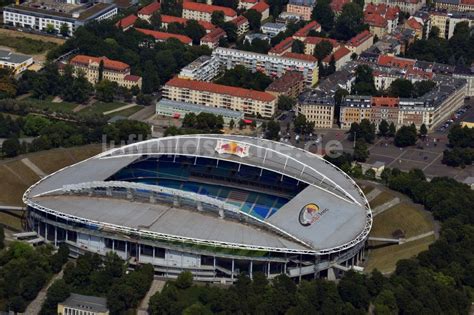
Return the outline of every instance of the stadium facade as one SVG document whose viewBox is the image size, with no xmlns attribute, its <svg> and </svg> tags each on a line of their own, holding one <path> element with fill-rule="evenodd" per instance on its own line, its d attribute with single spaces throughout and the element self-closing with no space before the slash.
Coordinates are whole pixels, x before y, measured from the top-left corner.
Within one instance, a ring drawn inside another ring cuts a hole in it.
<svg viewBox="0 0 474 315">
<path fill-rule="evenodd" d="M 91 158 L 60 170 L 42 179 L 27 190 L 23 198 L 28 210 L 28 226 L 55 246 L 66 242 L 74 255 L 92 252 L 104 255 L 112 250 L 131 264 L 152 263 L 158 275 L 173 278 L 183 271 L 192 271 L 196 280 L 222 282 L 233 281 L 239 273 L 245 273 L 251 276 L 256 272 L 263 272 L 270 278 L 283 273 L 293 278 L 336 277 L 342 272 L 358 264 L 364 254 L 364 246 L 372 224 L 372 213 L 364 194 L 350 177 L 335 166 L 318 156 L 301 149 L 277 142 L 242 136 L 214 135 L 186 135 L 149 140 L 110 150 Z"/>
</svg>

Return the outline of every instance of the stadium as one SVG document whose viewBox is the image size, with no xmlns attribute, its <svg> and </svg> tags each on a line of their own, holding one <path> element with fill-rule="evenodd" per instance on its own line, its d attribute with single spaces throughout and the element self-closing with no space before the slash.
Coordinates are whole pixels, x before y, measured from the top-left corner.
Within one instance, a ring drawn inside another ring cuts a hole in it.
<svg viewBox="0 0 474 315">
<path fill-rule="evenodd" d="M 252 277 L 255 272 L 264 272 L 270 279 L 283 273 L 294 279 L 321 277 L 334 278 L 358 264 L 363 257 L 365 243 L 372 224 L 371 209 L 362 191 L 350 177 L 335 166 L 315 154 L 283 143 L 243 136 L 217 135 L 185 135 L 148 140 L 112 149 L 46 176 L 27 190 L 23 198 L 28 210 L 27 221 L 30 229 L 54 245 L 65 243 L 70 247 L 72 255 L 94 252 L 103 255 L 112 251 L 132 264 L 153 263 L 157 275 L 173 279 L 182 271 L 191 271 L 197 280 L 216 282 L 233 282 L 241 272 Z"/>
</svg>

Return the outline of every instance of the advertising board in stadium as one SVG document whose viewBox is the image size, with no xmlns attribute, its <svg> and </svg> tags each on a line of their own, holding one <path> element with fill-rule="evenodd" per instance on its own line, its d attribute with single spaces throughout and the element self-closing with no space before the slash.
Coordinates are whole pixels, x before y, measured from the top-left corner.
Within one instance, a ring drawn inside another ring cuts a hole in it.
<svg viewBox="0 0 474 315">
<path fill-rule="evenodd" d="M 217 143 L 216 148 L 215 150 L 220 154 L 229 154 L 236 155 L 240 157 L 247 157 L 249 154 L 249 145 L 240 143 L 235 141 L 218 140 Z"/>
</svg>

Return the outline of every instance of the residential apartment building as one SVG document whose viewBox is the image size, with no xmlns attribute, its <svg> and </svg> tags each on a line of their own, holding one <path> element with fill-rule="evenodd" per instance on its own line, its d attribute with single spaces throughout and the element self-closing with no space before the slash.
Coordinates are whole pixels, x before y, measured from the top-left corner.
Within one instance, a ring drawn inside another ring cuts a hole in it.
<svg viewBox="0 0 474 315">
<path fill-rule="evenodd" d="M 466 12 L 470 11 L 474 11 L 474 1 L 470 0 L 436 0 L 434 1 L 436 9 L 444 9 L 450 11 Z"/>
<path fill-rule="evenodd" d="M 247 33 L 249 30 L 249 23 L 247 18 L 242 15 L 241 15 L 230 21 L 237 26 L 237 36 L 240 37 Z"/>
<path fill-rule="evenodd" d="M 222 29 L 218 27 L 213 30 L 212 31 L 201 38 L 200 43 L 201 46 L 204 45 L 208 46 L 210 49 L 214 49 L 218 47 L 219 45 L 220 40 L 226 37 L 226 32 Z"/>
<path fill-rule="evenodd" d="M 226 7 L 205 4 L 201 3 L 193 2 L 183 2 L 183 6 L 182 17 L 187 19 L 202 20 L 209 22 L 211 22 L 212 13 L 216 11 L 222 11 L 224 14 L 224 20 L 227 22 L 237 17 L 237 13 L 233 9 Z"/>
<path fill-rule="evenodd" d="M 373 44 L 373 41 L 374 37 L 369 31 L 365 30 L 352 38 L 347 42 L 345 46 L 352 52 L 350 53 L 355 53 L 358 55 L 370 48 Z"/>
<path fill-rule="evenodd" d="M 169 24 L 174 23 L 182 24 L 184 26 L 187 24 L 188 20 L 184 18 L 167 15 L 161 15 L 161 26 L 167 28 Z M 197 21 L 205 30 L 207 34 L 216 28 L 216 26 L 209 22 L 205 21 Z"/>
<path fill-rule="evenodd" d="M 426 4 L 426 0 L 389 0 L 385 2 L 387 2 L 391 7 L 397 7 L 401 10 L 400 11 L 408 13 L 411 15 L 413 15 L 418 11 Z"/>
<path fill-rule="evenodd" d="M 332 128 L 334 121 L 334 116 L 335 102 L 334 97 L 330 97 L 322 95 L 313 92 L 309 92 L 302 95 L 299 99 L 297 103 L 297 107 L 296 112 L 305 116 L 307 121 L 315 123 L 315 128 Z"/>
<path fill-rule="evenodd" d="M 272 77 L 280 77 L 288 71 L 296 71 L 302 73 L 305 79 L 304 80 L 306 85 L 311 86 L 316 84 L 318 79 L 318 66 L 316 61 L 312 61 L 295 58 L 291 56 L 277 56 L 257 53 L 226 48 L 218 47 L 213 52 L 213 56 L 217 57 L 222 67 L 226 69 L 234 68 L 237 65 L 242 65 L 254 72 L 257 71 L 261 71 Z"/>
<path fill-rule="evenodd" d="M 158 31 L 150 30 L 149 29 L 135 28 L 138 31 L 142 33 L 150 36 L 153 37 L 156 42 L 162 42 L 172 38 L 179 40 L 182 43 L 186 45 L 192 45 L 192 39 L 184 35 L 177 34 Z"/>
<path fill-rule="evenodd" d="M 304 81 L 304 76 L 299 72 L 293 71 L 289 71 L 284 74 L 279 78 L 275 80 L 266 88 L 265 92 L 269 93 L 277 97 L 283 95 L 291 97 L 296 98 L 303 92 L 305 86 Z"/>
<path fill-rule="evenodd" d="M 216 57 L 206 56 L 208 55 L 204 55 L 199 57 L 195 60 L 183 68 L 180 72 L 178 76 L 180 78 L 201 81 L 210 81 L 216 77 L 219 73 L 219 63 Z"/>
<path fill-rule="evenodd" d="M 282 23 L 274 23 L 268 22 L 261 26 L 261 32 L 270 36 L 271 37 L 273 37 L 277 35 L 282 32 L 285 32 L 287 29 L 286 24 Z"/>
<path fill-rule="evenodd" d="M 413 124 L 418 128 L 423 124 L 430 130 L 449 118 L 454 112 L 464 105 L 464 100 L 467 90 L 467 85 L 466 80 L 443 76 L 435 79 L 437 85 L 433 90 L 422 96 L 417 98 L 396 99 L 365 96 L 355 96 L 351 95 L 346 97 L 341 104 L 340 115 L 341 128 L 348 130 L 353 122 L 360 123 L 362 119 L 368 119 L 377 125 L 384 119 L 388 122 L 393 122 L 397 128 Z"/>
<path fill-rule="evenodd" d="M 139 10 L 137 15 L 138 15 L 139 18 L 144 20 L 150 23 L 151 22 L 151 18 L 154 13 L 159 11 L 161 6 L 159 1 L 154 1 Z"/>
<path fill-rule="evenodd" d="M 134 86 L 142 87 L 142 77 L 131 75 L 130 71 L 130 67 L 128 64 L 118 61 L 109 59 L 106 57 L 95 57 L 83 55 L 77 55 L 70 60 L 70 64 L 74 69 L 75 73 L 82 71 L 89 82 L 95 84 L 99 81 L 101 62 L 103 66 L 102 78 L 116 83 L 120 86 L 131 88 Z"/>
<path fill-rule="evenodd" d="M 322 62 L 324 66 L 330 66 L 332 60 L 335 64 L 335 69 L 336 71 L 340 70 L 343 66 L 347 64 L 351 59 L 352 52 L 347 48 L 343 45 L 342 45 L 332 54 L 328 56 L 325 57 Z"/>
<path fill-rule="evenodd" d="M 330 42 L 333 47 L 332 53 L 334 53 L 340 46 L 339 42 L 335 40 L 330 38 L 318 37 L 309 36 L 304 39 L 303 43 L 305 44 L 305 54 L 309 55 L 313 55 L 315 47 L 321 42 L 324 41 Z"/>
<path fill-rule="evenodd" d="M 239 0 L 239 3 L 238 8 L 240 9 L 247 10 L 251 8 L 253 6 L 258 3 L 258 0 Z"/>
<path fill-rule="evenodd" d="M 302 17 L 302 20 L 309 21 L 311 20 L 311 16 L 313 8 L 315 4 L 315 0 L 290 0 L 287 5 L 286 11 L 293 14 L 297 14 Z"/>
<path fill-rule="evenodd" d="M 300 29 L 293 34 L 293 38 L 296 39 L 303 41 L 308 35 L 310 31 L 321 32 L 322 29 L 320 24 L 316 21 L 312 21 L 310 22 Z"/>
<path fill-rule="evenodd" d="M 249 8 L 261 13 L 261 21 L 268 19 L 270 14 L 270 7 L 266 2 L 262 0 L 251 7 Z"/>
<path fill-rule="evenodd" d="M 219 108 L 223 108 L 242 112 L 249 115 L 260 115 L 267 118 L 272 117 L 276 111 L 277 101 L 276 97 L 268 93 L 240 88 L 222 85 L 208 82 L 183 79 L 176 77 L 168 81 L 163 88 L 163 97 L 171 100 L 196 104 Z"/>
<path fill-rule="evenodd" d="M 457 24 L 463 22 L 467 22 L 470 28 L 474 28 L 474 12 L 458 12 L 436 11 L 430 12 L 431 22 L 431 26 L 435 26 L 439 28 L 440 32 L 439 37 L 447 39 L 451 38 L 453 36 L 455 28 Z"/>
<path fill-rule="evenodd" d="M 4 50 L 0 50 L 0 68 L 7 68 L 15 75 L 27 70 L 28 67 L 34 63 L 33 57 L 25 55 L 14 53 L 10 51 Z"/>
<path fill-rule="evenodd" d="M 92 21 L 98 21 L 111 18 L 117 15 L 118 10 L 116 4 L 102 3 L 98 3 L 91 6 L 81 5 L 69 5 L 69 7 L 59 4 L 49 5 L 45 5 L 40 8 L 36 7 L 27 2 L 19 5 L 15 4 L 3 7 L 3 23 L 7 25 L 44 32 L 52 28 L 58 33 L 63 25 L 67 25 L 71 37 L 77 28 Z"/>
</svg>

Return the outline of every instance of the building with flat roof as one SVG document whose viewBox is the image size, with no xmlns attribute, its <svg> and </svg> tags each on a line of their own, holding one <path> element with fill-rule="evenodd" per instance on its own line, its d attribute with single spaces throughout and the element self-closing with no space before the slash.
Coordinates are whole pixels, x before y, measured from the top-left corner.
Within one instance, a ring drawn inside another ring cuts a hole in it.
<svg viewBox="0 0 474 315">
<path fill-rule="evenodd" d="M 51 28 L 55 30 L 58 34 L 62 26 L 66 25 L 69 31 L 69 35 L 72 36 L 75 30 L 79 27 L 93 21 L 98 21 L 111 18 L 117 14 L 118 10 L 116 5 L 112 3 L 98 3 L 91 5 L 84 4 L 82 5 L 62 4 L 61 7 L 58 3 L 45 1 L 41 5 L 30 2 L 26 2 L 19 5 L 13 4 L 3 7 L 3 23 L 11 26 L 45 32 Z"/>
<path fill-rule="evenodd" d="M 277 23 L 267 22 L 261 26 L 261 32 L 270 36 L 271 37 L 273 37 L 277 35 L 282 32 L 285 32 L 287 28 L 285 23 Z"/>
<path fill-rule="evenodd" d="M 130 67 L 128 64 L 118 61 L 109 59 L 106 57 L 96 57 L 84 55 L 76 55 L 70 60 L 70 64 L 74 69 L 75 73 L 82 72 L 90 83 L 95 84 L 99 81 L 99 69 L 102 62 L 103 68 L 102 78 L 116 83 L 120 86 L 131 88 L 134 86 L 141 88 L 142 84 L 142 79 L 140 76 L 132 75 Z"/>
<path fill-rule="evenodd" d="M 474 11 L 474 2 L 471 0 L 435 0 L 434 2 L 436 9 L 445 9 L 451 11 L 466 12 L 470 11 Z"/>
<path fill-rule="evenodd" d="M 224 124 L 227 125 L 233 120 L 236 125 L 240 120 L 244 119 L 244 115 L 243 112 L 222 108 L 218 108 L 202 105 L 176 101 L 171 100 L 163 98 L 156 103 L 156 114 L 175 118 L 180 119 L 184 118 L 185 115 L 189 113 L 193 113 L 197 115 L 200 113 L 207 113 L 212 114 L 216 116 L 223 116 Z"/>
<path fill-rule="evenodd" d="M 274 115 L 276 108 L 276 97 L 268 93 L 236 87 L 227 86 L 208 82 L 183 79 L 176 77 L 168 81 L 163 88 L 163 97 L 173 100 L 203 105 L 212 107 L 229 109 L 251 115 L 260 115 L 268 118 Z"/>
<path fill-rule="evenodd" d="M 261 71 L 274 78 L 281 76 L 288 71 L 296 71 L 303 74 L 306 85 L 311 86 L 317 83 L 318 77 L 318 66 L 316 61 L 303 60 L 299 58 L 294 58 L 291 56 L 279 56 L 263 54 L 226 48 L 219 47 L 213 51 L 213 56 L 217 57 L 222 67 L 226 69 L 231 69 L 238 65 L 242 65 L 254 72 L 257 71 Z"/>
<path fill-rule="evenodd" d="M 26 55 L 14 53 L 10 51 L 6 50 L 0 50 L 0 68 L 5 68 L 10 69 L 13 74 L 18 74 L 24 71 L 31 65 L 34 64 L 33 57 Z"/>
<path fill-rule="evenodd" d="M 180 78 L 201 81 L 210 81 L 216 77 L 219 73 L 219 63 L 216 57 L 204 55 L 199 57 L 195 60 L 183 68 L 181 70 L 178 76 Z"/>
<path fill-rule="evenodd" d="M 58 303 L 57 310 L 57 315 L 109 315 L 109 311 L 107 306 L 107 302 L 106 298 L 91 296 L 82 295 L 74 293 L 71 293 L 69 297 L 63 302 Z"/>
</svg>

